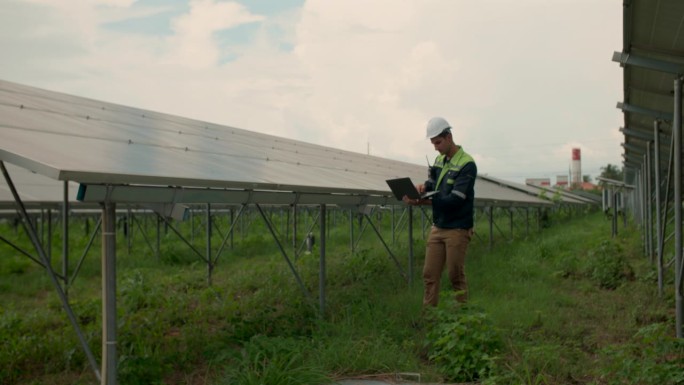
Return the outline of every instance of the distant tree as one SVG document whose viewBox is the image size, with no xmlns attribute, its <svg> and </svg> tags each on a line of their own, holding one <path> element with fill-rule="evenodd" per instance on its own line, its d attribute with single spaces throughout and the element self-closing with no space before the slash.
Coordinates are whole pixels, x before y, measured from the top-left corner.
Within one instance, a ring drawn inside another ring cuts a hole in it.
<svg viewBox="0 0 684 385">
<path fill-rule="evenodd" d="M 583 175 L 583 182 L 587 183 L 591 183 L 592 181 L 592 179 L 590 175 Z"/>
<path fill-rule="evenodd" d="M 619 181 L 623 181 L 624 176 L 624 172 L 623 168 L 616 165 L 613 165 L 609 163 L 609 164 L 601 168 L 601 172 L 600 177 Z"/>
</svg>

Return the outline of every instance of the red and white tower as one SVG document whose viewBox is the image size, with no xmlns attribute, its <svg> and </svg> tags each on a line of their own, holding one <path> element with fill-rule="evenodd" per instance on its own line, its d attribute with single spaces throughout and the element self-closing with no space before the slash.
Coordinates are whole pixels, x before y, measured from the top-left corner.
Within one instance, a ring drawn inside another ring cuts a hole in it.
<svg viewBox="0 0 684 385">
<path fill-rule="evenodd" d="M 582 178 L 581 167 L 581 152 L 580 148 L 572 148 L 571 176 L 571 185 L 575 186 L 579 185 L 583 182 Z"/>
</svg>

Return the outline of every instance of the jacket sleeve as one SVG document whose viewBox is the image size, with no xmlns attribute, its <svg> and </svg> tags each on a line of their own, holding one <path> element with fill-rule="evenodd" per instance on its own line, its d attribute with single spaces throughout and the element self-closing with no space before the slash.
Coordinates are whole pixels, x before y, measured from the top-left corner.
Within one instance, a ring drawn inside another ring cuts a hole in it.
<svg viewBox="0 0 684 385">
<path fill-rule="evenodd" d="M 474 162 L 470 162 L 463 166 L 454 179 L 452 189 L 444 189 L 432 199 L 439 199 L 443 205 L 456 207 L 461 205 L 468 200 L 472 201 L 474 192 L 474 186 L 477 173 L 477 169 Z M 443 184 L 448 181 L 442 181 Z"/>
</svg>

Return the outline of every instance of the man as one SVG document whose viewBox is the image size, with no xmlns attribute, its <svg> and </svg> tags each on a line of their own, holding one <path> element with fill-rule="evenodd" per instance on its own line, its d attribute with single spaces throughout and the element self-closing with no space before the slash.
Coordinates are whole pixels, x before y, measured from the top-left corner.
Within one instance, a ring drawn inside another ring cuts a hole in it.
<svg viewBox="0 0 684 385">
<path fill-rule="evenodd" d="M 454 143 L 449 123 L 441 117 L 435 117 L 428 122 L 426 132 L 434 147 L 439 153 L 432 167 L 430 167 L 428 180 L 423 184 L 415 186 L 421 194 L 428 191 L 439 191 L 429 199 L 411 199 L 406 196 L 402 199 L 410 205 L 431 204 L 433 213 L 433 224 L 427 243 L 425 261 L 423 270 L 424 290 L 423 305 L 437 306 L 439 299 L 439 289 L 441 276 L 446 263 L 450 281 L 457 301 L 464 303 L 467 299 L 467 285 L 465 273 L 465 257 L 468 245 L 473 234 L 474 188 L 477 172 L 476 164 L 471 156 L 464 151 L 462 147 Z"/>
</svg>

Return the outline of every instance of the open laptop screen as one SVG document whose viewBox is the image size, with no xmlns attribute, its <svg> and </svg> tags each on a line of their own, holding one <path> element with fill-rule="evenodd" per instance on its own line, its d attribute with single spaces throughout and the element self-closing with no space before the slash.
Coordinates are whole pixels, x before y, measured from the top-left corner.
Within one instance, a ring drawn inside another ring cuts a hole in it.
<svg viewBox="0 0 684 385">
<path fill-rule="evenodd" d="M 410 178 L 406 177 L 401 178 L 391 179 L 386 180 L 387 183 L 397 200 L 402 200 L 403 196 L 407 196 L 411 199 L 425 199 L 430 197 L 436 193 L 436 191 L 429 192 L 425 193 L 421 196 L 413 183 Z"/>
</svg>

